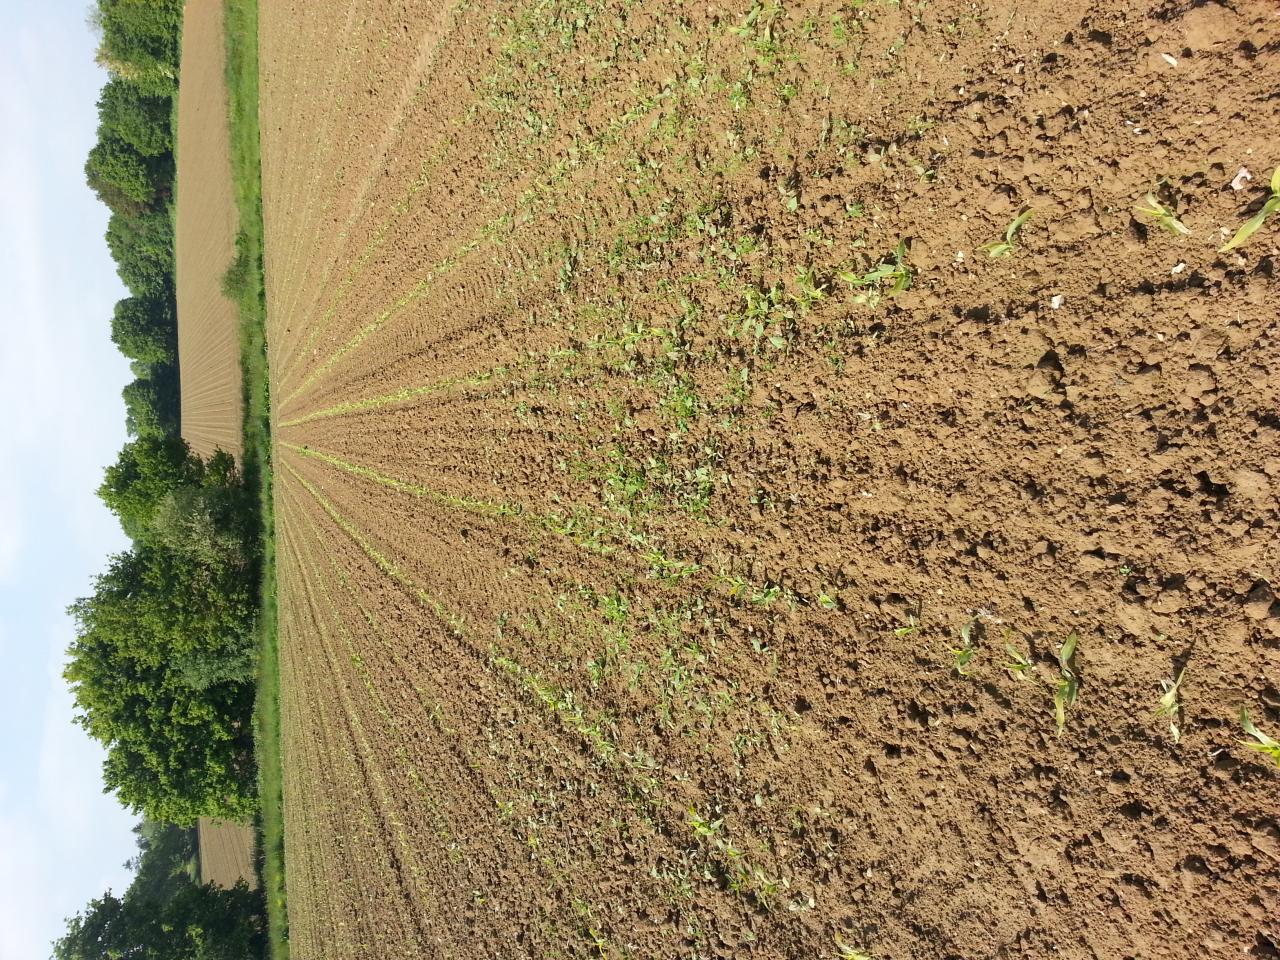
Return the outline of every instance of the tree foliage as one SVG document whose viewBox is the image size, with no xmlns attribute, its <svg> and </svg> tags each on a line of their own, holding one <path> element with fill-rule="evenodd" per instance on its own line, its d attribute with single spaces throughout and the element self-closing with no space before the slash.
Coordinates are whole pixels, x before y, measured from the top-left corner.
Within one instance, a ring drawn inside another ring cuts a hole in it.
<svg viewBox="0 0 1280 960">
<path fill-rule="evenodd" d="M 254 595 L 243 568 L 215 566 L 168 546 L 143 542 L 111 559 L 107 571 L 95 579 L 93 594 L 71 605 L 78 632 L 65 673 L 80 712 L 76 721 L 108 750 L 103 781 L 129 807 L 174 824 L 191 824 L 199 816 L 245 818 L 254 808 L 252 741 L 248 718 L 252 703 Z"/>
<path fill-rule="evenodd" d="M 90 902 L 82 913 L 68 921 L 67 933 L 53 945 L 54 960 L 241 960 L 262 955 L 265 943 L 262 897 L 242 884 L 228 891 L 211 885 L 186 884 L 172 897 L 159 901 L 129 894 L 119 899 L 110 892 Z"/>
<path fill-rule="evenodd" d="M 98 103 L 100 123 L 99 137 L 113 137 L 126 144 L 142 157 L 163 157 L 172 153 L 172 101 L 171 97 L 150 95 L 129 80 L 111 79 L 103 88 Z"/>
<path fill-rule="evenodd" d="M 162 203 L 170 194 L 174 178 L 172 155 L 165 153 L 158 156 L 140 153 L 134 146 L 113 132 L 108 132 L 91 150 L 85 166 L 87 182 L 103 202 L 114 209 L 139 210 Z"/>
<path fill-rule="evenodd" d="M 180 400 L 177 370 L 167 365 L 161 365 L 149 369 L 148 373 L 127 385 L 122 392 L 126 413 L 126 428 L 131 436 L 139 437 L 176 435 L 179 429 L 180 417 Z"/>
<path fill-rule="evenodd" d="M 134 213 L 116 212 L 109 218 L 106 239 L 121 279 L 135 296 L 152 299 L 172 298 L 174 283 L 174 240 L 172 223 L 167 210 L 157 209 Z"/>
<path fill-rule="evenodd" d="M 172 301 L 166 296 L 154 297 L 129 297 L 117 302 L 110 327 L 113 341 L 125 357 L 148 365 L 177 364 L 176 320 Z"/>
<path fill-rule="evenodd" d="M 91 18 L 102 34 L 97 61 L 119 79 L 127 80 L 149 95 L 170 96 L 176 93 L 180 58 L 180 36 L 183 6 L 180 0 L 99 0 Z"/>
</svg>

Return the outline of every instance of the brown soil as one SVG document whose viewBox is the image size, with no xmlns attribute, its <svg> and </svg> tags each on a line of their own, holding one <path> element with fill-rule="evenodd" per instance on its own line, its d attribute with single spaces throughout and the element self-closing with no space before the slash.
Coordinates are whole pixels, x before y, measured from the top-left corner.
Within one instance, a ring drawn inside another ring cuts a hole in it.
<svg viewBox="0 0 1280 960">
<path fill-rule="evenodd" d="M 1214 251 L 1262 202 L 1280 141 L 1280 21 L 1275 4 L 926 3 L 666 5 L 587 2 L 437 4 L 419 15 L 376 0 L 358 5 L 263 4 L 264 180 L 284 683 L 286 842 L 292 950 L 306 957 L 767 957 L 986 958 L 1276 957 L 1280 944 L 1280 770 L 1242 744 L 1239 709 L 1280 737 L 1280 606 L 1277 602 L 1280 364 L 1275 307 L 1276 221 L 1233 254 Z M 914 286 L 873 305 L 854 283 L 904 240 Z M 1075 633 L 1078 695 L 1058 732 L 1054 707 L 1063 643 Z M 1137 210 L 1152 189 L 1191 231 L 1177 237 Z M 1008 257 L 982 250 L 1024 209 L 1035 210 Z M 1156 713 L 1164 681 L 1181 675 L 1175 727 Z M 1228 186 L 1242 165 L 1255 177 L 1239 192 Z"/>
<path fill-rule="evenodd" d="M 222 278 L 235 255 L 235 238 L 238 220 L 232 189 L 225 66 L 225 39 L 223 29 L 223 0 L 189 0 L 185 8 L 182 47 L 182 77 L 178 109 L 176 217 L 176 263 L 179 351 L 183 436 L 200 455 L 208 456 L 220 448 L 238 456 L 242 443 L 242 400 L 237 307 L 222 291 Z"/>
<path fill-rule="evenodd" d="M 201 818 L 197 826 L 201 883 L 211 883 L 229 889 L 242 880 L 252 888 L 257 886 L 256 875 L 253 865 L 254 836 L 252 828 L 248 825 Z"/>
</svg>

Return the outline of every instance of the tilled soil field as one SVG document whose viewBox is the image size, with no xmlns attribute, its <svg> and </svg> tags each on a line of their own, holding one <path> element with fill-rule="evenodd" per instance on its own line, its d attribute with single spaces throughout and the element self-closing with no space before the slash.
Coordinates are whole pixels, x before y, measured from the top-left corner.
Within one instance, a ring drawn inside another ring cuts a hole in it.
<svg viewBox="0 0 1280 960">
<path fill-rule="evenodd" d="M 232 188 L 225 64 L 223 0 L 188 0 L 185 7 L 182 52 L 182 79 L 178 105 L 176 215 L 176 267 L 179 357 L 183 438 L 203 457 L 221 449 L 238 456 L 242 445 L 242 380 L 236 304 L 223 294 L 222 279 L 234 257 L 238 218 Z"/>
<path fill-rule="evenodd" d="M 1280 737 L 1280 603 L 1276 602 L 1280 383 L 1274 276 L 1280 214 L 1232 251 L 1216 252 L 1265 204 L 1280 155 L 1280 23 L 1274 3 L 698 3 L 571 2 L 263 4 L 263 168 L 280 578 L 287 862 L 292 951 L 301 957 L 1272 958 L 1280 947 L 1280 772 L 1240 720 Z"/>
<path fill-rule="evenodd" d="M 231 888 L 241 881 L 255 888 L 258 880 L 253 866 L 254 836 L 252 827 L 244 824 L 200 818 L 197 826 L 200 872 L 201 883 L 212 883 L 225 888 Z"/>
</svg>

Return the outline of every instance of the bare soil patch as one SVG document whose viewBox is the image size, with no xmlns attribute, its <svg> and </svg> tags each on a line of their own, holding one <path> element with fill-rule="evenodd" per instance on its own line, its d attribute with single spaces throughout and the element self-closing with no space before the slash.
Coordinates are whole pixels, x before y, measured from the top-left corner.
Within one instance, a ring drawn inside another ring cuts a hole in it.
<svg viewBox="0 0 1280 960">
<path fill-rule="evenodd" d="M 238 456 L 242 445 L 242 384 L 236 305 L 223 294 L 222 279 L 235 254 L 235 238 L 238 220 L 232 193 L 222 0 L 189 0 L 185 7 L 182 46 L 182 81 L 178 99 L 178 145 L 176 200 L 176 270 L 183 437 L 204 457 L 220 448 Z"/>
<path fill-rule="evenodd" d="M 214 884 L 229 889 L 242 881 L 255 888 L 257 881 L 253 865 L 254 836 L 252 828 L 248 825 L 201 818 L 197 825 L 198 846 L 201 882 Z"/>
<path fill-rule="evenodd" d="M 380 0 L 355 7 L 262 7 L 263 175 L 278 534 L 287 860 L 292 949 L 300 956 L 871 957 L 1275 957 L 1280 949 L 1280 770 L 1242 743 L 1239 709 L 1280 737 L 1280 606 L 1277 602 L 1280 369 L 1274 274 L 1280 231 L 1269 222 L 1239 251 L 1216 251 L 1264 202 L 1279 143 L 1280 25 L 1274 4 L 798 3 L 658 6 L 624 3 L 439 4 L 415 15 Z M 1141 209 L 1149 192 L 1188 229 L 1171 233 Z M 988 252 L 1023 211 L 1034 211 L 1003 257 Z"/>
</svg>

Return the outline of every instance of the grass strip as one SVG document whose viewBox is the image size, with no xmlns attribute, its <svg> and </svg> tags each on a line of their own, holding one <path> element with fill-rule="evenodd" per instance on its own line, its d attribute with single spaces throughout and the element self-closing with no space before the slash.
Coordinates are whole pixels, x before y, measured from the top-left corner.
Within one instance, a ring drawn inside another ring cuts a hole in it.
<svg viewBox="0 0 1280 960">
<path fill-rule="evenodd" d="M 265 323 L 266 319 L 259 107 L 258 0 L 225 0 L 226 65 L 233 186 L 239 219 L 235 259 L 224 278 L 224 290 L 238 305 L 243 386 L 244 434 L 243 470 L 246 483 L 258 492 L 261 551 L 261 605 L 258 630 L 259 651 L 254 720 L 255 750 L 259 780 L 258 849 L 259 881 L 264 892 L 268 918 L 268 953 L 271 960 L 287 960 L 289 953 L 285 868 L 279 665 L 269 383 Z"/>
</svg>

